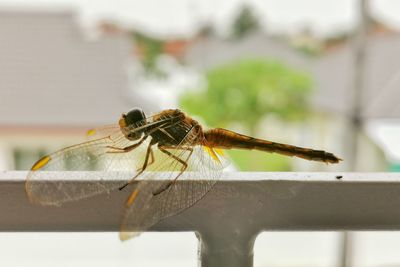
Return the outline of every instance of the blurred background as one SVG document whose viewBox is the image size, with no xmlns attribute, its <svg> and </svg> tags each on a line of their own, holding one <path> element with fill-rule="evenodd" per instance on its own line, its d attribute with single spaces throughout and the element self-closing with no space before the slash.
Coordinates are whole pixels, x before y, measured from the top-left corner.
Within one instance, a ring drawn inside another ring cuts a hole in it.
<svg viewBox="0 0 400 267">
<path fill-rule="evenodd" d="M 56 149 L 82 141 L 87 129 L 105 124 L 116 123 L 120 115 L 134 107 L 141 107 L 149 114 L 168 108 L 180 108 L 209 127 L 222 127 L 270 140 L 330 151 L 344 159 L 343 163 L 333 166 L 251 151 L 229 151 L 233 169 L 255 171 L 400 171 L 400 89 L 400 2 L 393 0 L 236 0 L 232 1 L 190 0 L 146 1 L 76 0 L 0 0 L 0 170 L 28 170 L 39 157 Z M 29 250 L 29 263 L 39 265 L 60 263 L 90 266 L 133 264 L 140 266 L 196 266 L 197 244 L 194 234 L 147 234 L 121 245 L 115 234 L 2 234 L 0 263 L 5 266 L 20 266 L 22 259 L 12 251 Z M 277 233 L 263 233 L 257 240 L 255 250 L 255 266 L 400 266 L 400 254 L 393 249 L 400 240 L 400 234 L 395 232 L 343 233 Z"/>
</svg>

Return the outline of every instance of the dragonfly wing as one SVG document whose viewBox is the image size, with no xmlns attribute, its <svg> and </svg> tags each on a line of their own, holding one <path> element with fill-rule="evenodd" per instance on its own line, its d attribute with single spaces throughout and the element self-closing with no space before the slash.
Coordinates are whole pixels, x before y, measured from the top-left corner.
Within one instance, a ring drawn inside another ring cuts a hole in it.
<svg viewBox="0 0 400 267">
<path fill-rule="evenodd" d="M 216 158 L 208 153 L 208 149 L 201 145 L 195 145 L 194 141 L 197 137 L 192 129 L 181 142 L 179 146 L 173 149 L 168 149 L 172 156 L 163 155 L 158 150 L 154 165 L 139 178 L 143 179 L 136 186 L 127 200 L 125 206 L 125 210 L 121 227 L 121 233 L 120 238 L 123 240 L 133 237 L 139 232 L 147 229 L 161 220 L 168 217 L 176 214 L 190 207 L 204 197 L 217 181 L 221 174 L 224 166 L 223 162 L 218 159 L 218 153 Z M 178 158 L 188 163 L 188 166 L 183 175 L 178 177 L 181 181 L 175 182 L 182 169 L 182 164 L 174 158 Z"/>
<path fill-rule="evenodd" d="M 106 125 L 101 127 L 93 128 L 90 129 L 86 131 L 86 136 L 88 141 L 90 140 L 94 140 L 102 138 L 102 137 L 114 135 L 119 132 L 120 132 L 120 126 L 116 124 L 109 124 L 111 125 Z"/>
<path fill-rule="evenodd" d="M 31 201 L 46 205 L 59 205 L 65 202 L 77 200 L 115 189 L 124 184 L 135 175 L 135 170 L 141 166 L 146 147 L 146 141 L 133 151 L 126 153 L 113 153 L 119 148 L 126 147 L 134 143 L 125 138 L 122 133 L 115 133 L 108 136 L 65 148 L 44 157 L 36 163 L 28 174 L 25 187 L 28 196 Z M 79 183 L 71 183 L 70 180 L 79 181 Z M 111 178 L 115 183 L 109 182 Z"/>
<path fill-rule="evenodd" d="M 88 141 L 84 143 L 65 148 L 44 157 L 37 162 L 32 168 L 28 175 L 25 187 L 29 199 L 33 202 L 37 202 L 44 205 L 59 205 L 64 202 L 73 201 L 112 190 L 126 184 L 130 179 L 136 175 L 135 171 L 141 167 L 145 157 L 148 140 L 130 152 L 124 153 L 116 153 L 119 149 L 130 146 L 135 143 L 125 138 L 123 131 L 131 133 L 142 131 L 149 127 L 161 127 L 166 126 L 175 116 L 165 116 L 161 117 L 156 114 L 141 121 L 134 125 L 127 126 L 121 129 L 119 125 L 109 125 L 102 128 L 92 129 L 87 132 Z M 79 181 L 81 183 L 75 183 L 65 182 L 69 180 Z M 55 177 L 53 171 L 62 171 Z M 111 183 L 110 180 L 115 180 L 115 183 Z"/>
</svg>

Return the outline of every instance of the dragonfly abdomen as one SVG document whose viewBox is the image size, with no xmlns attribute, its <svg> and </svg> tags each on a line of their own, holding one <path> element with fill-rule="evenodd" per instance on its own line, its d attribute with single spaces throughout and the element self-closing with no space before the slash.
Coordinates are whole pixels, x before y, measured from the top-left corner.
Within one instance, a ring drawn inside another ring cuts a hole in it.
<svg viewBox="0 0 400 267">
<path fill-rule="evenodd" d="M 325 151 L 299 147 L 285 144 L 277 143 L 240 134 L 221 128 L 216 128 L 205 132 L 205 139 L 207 140 L 207 144 L 212 147 L 226 149 L 240 149 L 257 150 L 274 153 L 277 153 L 289 156 L 294 156 L 313 161 L 320 161 L 328 163 L 337 163 L 341 160 L 333 154 Z"/>
</svg>

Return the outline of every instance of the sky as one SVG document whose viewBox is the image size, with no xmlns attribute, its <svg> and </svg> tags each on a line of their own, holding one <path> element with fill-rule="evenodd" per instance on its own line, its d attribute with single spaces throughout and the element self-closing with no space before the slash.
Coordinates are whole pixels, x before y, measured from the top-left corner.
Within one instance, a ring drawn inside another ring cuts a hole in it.
<svg viewBox="0 0 400 267">
<path fill-rule="evenodd" d="M 252 5 L 260 16 L 262 24 L 267 31 L 274 32 L 278 31 L 291 32 L 307 27 L 318 35 L 328 35 L 335 32 L 352 29 L 357 24 L 357 7 L 359 0 L 236 0 L 165 0 L 161 1 L 155 0 L 98 0 L 94 1 L 90 0 L 0 0 L 0 8 L 21 8 L 25 9 L 68 8 L 79 12 L 79 18 L 83 25 L 88 26 L 95 24 L 99 19 L 108 19 L 126 25 L 134 27 L 140 27 L 159 35 L 191 35 L 202 22 L 209 21 L 215 23 L 218 32 L 226 32 L 235 13 L 242 4 L 246 3 Z M 400 19 L 398 15 L 400 11 L 400 1 L 392 0 L 370 0 L 371 13 L 392 26 L 400 28 Z"/>
</svg>

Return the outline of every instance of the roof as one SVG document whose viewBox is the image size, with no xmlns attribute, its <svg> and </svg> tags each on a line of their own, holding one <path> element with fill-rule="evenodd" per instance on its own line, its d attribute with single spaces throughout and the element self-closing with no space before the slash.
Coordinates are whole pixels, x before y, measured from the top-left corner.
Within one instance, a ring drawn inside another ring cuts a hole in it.
<svg viewBox="0 0 400 267">
<path fill-rule="evenodd" d="M 371 36 L 367 46 L 367 67 L 365 71 L 365 94 L 366 98 L 364 102 L 364 116 L 372 118 L 400 118 L 400 107 L 399 103 L 400 95 L 400 54 L 398 53 L 400 46 L 400 37 L 399 33 L 394 35 Z"/>
<path fill-rule="evenodd" d="M 400 90 L 398 90 L 400 83 L 400 56 L 397 52 L 400 46 L 400 34 L 387 34 L 381 35 L 370 35 L 367 40 L 366 47 L 364 72 L 362 84 L 361 114 L 364 119 L 390 118 L 388 119 L 400 117 L 400 107 L 397 103 L 400 98 Z M 314 102 L 317 106 L 327 108 L 332 111 L 349 114 L 352 102 L 352 91 L 354 72 L 354 45 L 350 42 L 334 53 L 328 54 L 316 61 L 313 70 L 319 89 L 315 95 Z"/>
<path fill-rule="evenodd" d="M 208 70 L 221 65 L 237 60 L 256 57 L 259 58 L 282 60 L 293 66 L 303 68 L 306 66 L 311 66 L 311 61 L 309 57 L 304 56 L 292 49 L 288 45 L 277 39 L 272 38 L 257 32 L 237 41 L 225 40 L 214 37 L 206 38 L 201 38 L 190 46 L 186 55 L 185 60 L 188 64 L 202 71 Z"/>
<path fill-rule="evenodd" d="M 129 78 L 129 64 L 132 59 L 132 46 L 129 37 L 123 34 L 104 37 L 94 40 L 89 40 L 81 31 L 74 19 L 74 14 L 68 11 L 62 12 L 36 12 L 0 11 L 0 125 L 47 125 L 78 126 L 95 125 L 116 122 L 121 113 L 128 110 L 133 106 L 141 106 L 146 109 L 148 105 L 132 93 Z"/>
</svg>

